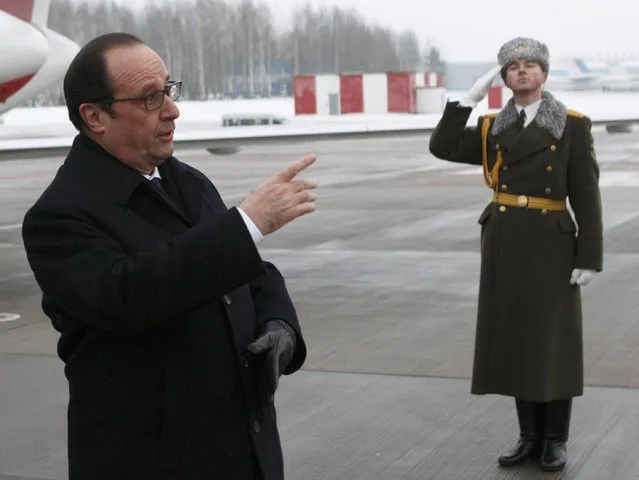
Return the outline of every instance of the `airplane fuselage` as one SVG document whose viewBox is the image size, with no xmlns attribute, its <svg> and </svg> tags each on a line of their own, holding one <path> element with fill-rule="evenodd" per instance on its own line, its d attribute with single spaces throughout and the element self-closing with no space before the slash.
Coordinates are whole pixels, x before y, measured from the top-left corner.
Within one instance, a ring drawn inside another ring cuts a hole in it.
<svg viewBox="0 0 639 480">
<path fill-rule="evenodd" d="M 47 23 L 50 0 L 0 0 L 0 115 L 30 99 L 61 81 L 69 65 L 79 50 L 78 44 L 46 27 Z"/>
</svg>

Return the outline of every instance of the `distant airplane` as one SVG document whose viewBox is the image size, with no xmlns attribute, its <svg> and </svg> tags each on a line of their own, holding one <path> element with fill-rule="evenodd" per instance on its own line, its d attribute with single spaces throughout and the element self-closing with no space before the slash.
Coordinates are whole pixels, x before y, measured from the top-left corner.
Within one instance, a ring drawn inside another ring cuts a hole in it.
<svg viewBox="0 0 639 480">
<path fill-rule="evenodd" d="M 606 91 L 639 91 L 639 61 L 633 60 L 628 60 L 613 64 L 605 62 L 586 62 L 581 59 L 577 58 L 568 63 L 561 63 L 551 67 L 549 73 L 547 87 L 557 90 Z"/>
<path fill-rule="evenodd" d="M 606 91 L 635 91 L 639 90 L 639 61 L 635 60 L 626 60 L 612 65 L 609 70 L 609 74 L 601 78 L 602 89 Z"/>
<path fill-rule="evenodd" d="M 546 85 L 549 89 L 558 90 L 600 90 L 601 88 L 599 81 L 601 73 L 593 71 L 587 66 L 583 60 L 577 58 L 568 63 L 564 62 L 559 62 L 551 65 L 548 74 Z"/>
<path fill-rule="evenodd" d="M 79 46 L 71 40 L 47 28 L 50 4 L 50 0 L 0 0 L 0 115 L 21 104 L 54 85 L 62 79 L 70 63 L 79 50 Z"/>
</svg>

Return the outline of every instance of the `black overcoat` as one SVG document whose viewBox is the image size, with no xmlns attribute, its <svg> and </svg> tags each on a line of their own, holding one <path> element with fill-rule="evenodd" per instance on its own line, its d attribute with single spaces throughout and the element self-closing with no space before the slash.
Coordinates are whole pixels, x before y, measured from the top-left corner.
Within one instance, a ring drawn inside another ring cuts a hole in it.
<svg viewBox="0 0 639 480">
<path fill-rule="evenodd" d="M 270 319 L 284 319 L 297 333 L 297 349 L 286 375 L 300 368 L 307 354 L 295 310 L 280 272 L 270 263 L 263 261 L 237 209 L 225 206 L 216 188 L 202 173 L 171 156 L 159 169 L 166 189 L 173 197 L 165 198 L 141 174 L 123 165 L 86 136 L 79 135 L 51 184 L 24 216 L 23 238 L 28 260 L 43 293 L 42 307 L 60 334 L 58 349 L 69 385 L 68 442 L 70 480 L 211 480 L 246 480 L 250 479 L 279 480 L 283 479 L 283 462 L 274 406 L 257 388 L 258 365 L 245 354 L 245 348 L 256 336 L 260 325 Z"/>
</svg>

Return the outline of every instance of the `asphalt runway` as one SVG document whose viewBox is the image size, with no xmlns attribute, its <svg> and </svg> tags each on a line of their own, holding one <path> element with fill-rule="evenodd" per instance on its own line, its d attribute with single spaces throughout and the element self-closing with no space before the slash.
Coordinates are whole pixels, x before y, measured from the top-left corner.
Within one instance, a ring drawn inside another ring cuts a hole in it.
<svg viewBox="0 0 639 480">
<path fill-rule="evenodd" d="M 269 237 L 259 246 L 264 258 L 275 262 L 286 277 L 299 312 L 310 351 L 303 371 L 282 380 L 277 402 L 288 480 L 381 480 L 528 479 L 629 480 L 639 478 L 639 326 L 636 320 L 639 307 L 639 156 L 639 133 L 611 135 L 599 130 L 595 134 L 604 204 L 605 240 L 605 270 L 583 290 L 586 394 L 575 401 L 567 470 L 560 474 L 542 475 L 534 465 L 505 470 L 498 467 L 496 457 L 516 440 L 518 429 L 512 399 L 493 396 L 477 397 L 469 395 L 479 269 L 479 215 L 491 196 L 478 169 L 439 161 L 428 153 L 428 138 L 322 142 L 284 146 L 252 147 L 230 156 L 213 156 L 201 151 L 177 151 L 176 156 L 204 171 L 218 187 L 229 205 L 237 204 L 248 191 L 307 152 L 317 152 L 319 161 L 302 176 L 318 179 L 318 210 Z M 0 312 L 18 314 L 21 318 L 0 323 L 0 480 L 66 479 L 66 380 L 55 352 L 57 336 L 40 309 L 40 297 L 21 245 L 20 226 L 24 213 L 53 177 L 62 159 L 0 161 Z"/>
</svg>

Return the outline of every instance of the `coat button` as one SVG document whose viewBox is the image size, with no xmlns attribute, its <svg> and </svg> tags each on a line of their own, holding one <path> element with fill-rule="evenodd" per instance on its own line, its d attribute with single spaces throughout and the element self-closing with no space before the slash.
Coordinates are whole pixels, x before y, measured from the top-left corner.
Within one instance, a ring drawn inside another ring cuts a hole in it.
<svg viewBox="0 0 639 480">
<path fill-rule="evenodd" d="M 232 302 L 230 297 L 228 295 L 224 295 L 224 300 L 227 305 L 231 305 Z"/>
<path fill-rule="evenodd" d="M 124 269 L 122 263 L 119 263 L 112 267 L 112 274 L 116 276 L 120 275 L 123 271 Z"/>
<path fill-rule="evenodd" d="M 556 150 L 556 146 L 555 145 L 551 145 L 550 148 L 551 151 L 555 151 Z"/>
<path fill-rule="evenodd" d="M 508 165 L 506 165 L 502 167 L 503 172 L 504 171 L 508 170 Z"/>
<path fill-rule="evenodd" d="M 502 205 L 503 206 L 500 206 L 499 210 L 501 211 L 499 212 L 504 212 L 506 211 L 506 207 Z"/>
<path fill-rule="evenodd" d="M 506 184 L 502 184 L 501 189 L 502 191 L 506 191 L 508 187 L 507 186 Z"/>
<path fill-rule="evenodd" d="M 546 195 L 547 194 L 550 194 L 551 192 L 551 188 L 547 187 L 545 190 Z"/>
<path fill-rule="evenodd" d="M 255 433 L 259 433 L 260 431 L 260 426 L 258 421 L 256 419 L 253 423 L 253 429 Z"/>
<path fill-rule="evenodd" d="M 541 211 L 542 215 L 546 215 L 547 213 L 547 209 L 542 209 Z"/>
<path fill-rule="evenodd" d="M 546 169 L 549 173 L 553 171 L 553 167 L 550 165 L 548 165 Z"/>
</svg>

